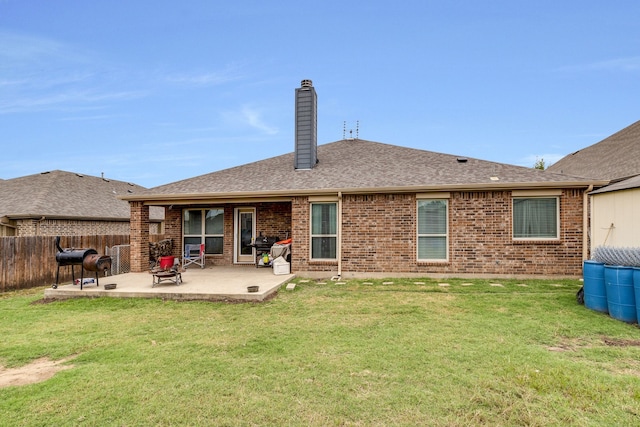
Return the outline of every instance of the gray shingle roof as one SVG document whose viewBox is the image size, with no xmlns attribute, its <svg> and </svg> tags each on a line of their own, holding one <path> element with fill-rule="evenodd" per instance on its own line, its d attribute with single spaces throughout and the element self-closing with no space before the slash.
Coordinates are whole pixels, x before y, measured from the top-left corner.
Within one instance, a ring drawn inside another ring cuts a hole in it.
<svg viewBox="0 0 640 427">
<path fill-rule="evenodd" d="M 130 208 L 128 202 L 121 200 L 118 196 L 141 193 L 145 188 L 131 183 L 78 174 L 70 172 L 57 170 L 53 171 L 0 181 L 0 217 L 5 216 L 16 219 L 20 218 L 47 217 L 78 219 L 101 219 L 128 220 L 130 216 Z M 163 219 L 164 215 L 162 208 L 154 208 L 150 213 L 150 217 L 155 220 Z"/>
<path fill-rule="evenodd" d="M 458 156 L 350 138 L 318 146 L 318 164 L 311 170 L 294 170 L 294 153 L 287 154 L 243 165 L 152 188 L 143 194 L 125 198 L 130 200 L 141 199 L 144 195 L 152 199 L 161 199 L 162 195 L 183 195 L 250 194 L 265 193 L 296 194 L 313 193 L 322 190 L 375 192 L 403 188 L 443 189 L 457 187 L 529 187 L 542 184 L 550 186 L 555 183 L 589 184 L 591 180 L 544 172 L 539 170 L 469 158 L 464 161 Z"/>
<path fill-rule="evenodd" d="M 612 184 L 590 193 L 588 194 L 595 194 L 611 192 L 631 189 L 640 188 L 640 174 L 638 176 Z"/>
<path fill-rule="evenodd" d="M 568 174 L 578 176 L 615 181 L 631 177 L 640 174 L 640 120 L 597 143 L 566 156 L 548 168 L 548 172 Z"/>
</svg>

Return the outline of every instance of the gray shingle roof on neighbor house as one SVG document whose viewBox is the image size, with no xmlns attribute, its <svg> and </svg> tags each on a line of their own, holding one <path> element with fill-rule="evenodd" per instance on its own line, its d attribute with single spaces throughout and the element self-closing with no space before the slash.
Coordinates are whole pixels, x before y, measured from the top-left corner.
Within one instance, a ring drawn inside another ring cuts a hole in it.
<svg viewBox="0 0 640 427">
<path fill-rule="evenodd" d="M 595 191 L 590 192 L 589 194 L 596 194 L 605 193 L 624 190 L 628 190 L 638 188 L 640 188 L 640 174 L 638 176 L 612 184 L 602 188 Z"/>
<path fill-rule="evenodd" d="M 316 194 L 340 191 L 346 192 L 423 191 L 488 188 L 582 187 L 586 188 L 594 180 L 544 172 L 536 169 L 516 166 L 357 139 L 347 139 L 318 146 L 318 163 L 312 170 L 294 170 L 294 153 L 287 154 L 203 175 L 152 188 L 141 194 L 124 196 L 128 200 L 169 200 L 187 196 L 204 197 Z"/>
<path fill-rule="evenodd" d="M 640 120 L 597 143 L 566 156 L 549 167 L 546 171 L 554 173 L 564 173 L 576 176 L 588 177 L 598 179 L 616 181 L 640 175 Z"/>
<path fill-rule="evenodd" d="M 146 188 L 131 183 L 57 170 L 0 181 L 0 217 L 8 217 L 14 219 L 48 217 L 46 218 L 124 220 L 130 220 L 130 208 L 128 202 L 121 200 L 118 196 L 129 194 L 138 194 Z M 150 212 L 151 220 L 162 220 L 164 216 L 164 209 L 160 208 L 153 208 Z"/>
</svg>

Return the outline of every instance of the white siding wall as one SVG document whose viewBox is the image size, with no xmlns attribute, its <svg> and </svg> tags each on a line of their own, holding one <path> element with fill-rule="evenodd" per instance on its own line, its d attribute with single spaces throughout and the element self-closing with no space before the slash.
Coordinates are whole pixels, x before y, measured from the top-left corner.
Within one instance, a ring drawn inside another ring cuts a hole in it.
<svg viewBox="0 0 640 427">
<path fill-rule="evenodd" d="M 591 250 L 598 246 L 633 247 L 640 247 L 640 188 L 592 195 Z"/>
</svg>

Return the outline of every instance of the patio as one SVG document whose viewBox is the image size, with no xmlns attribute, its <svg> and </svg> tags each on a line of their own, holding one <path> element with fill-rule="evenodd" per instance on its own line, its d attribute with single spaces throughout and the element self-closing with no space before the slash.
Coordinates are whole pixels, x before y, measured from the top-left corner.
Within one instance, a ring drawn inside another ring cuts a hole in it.
<svg viewBox="0 0 640 427">
<path fill-rule="evenodd" d="M 294 274 L 280 275 L 274 275 L 272 268 L 257 268 L 253 265 L 240 266 L 214 266 L 203 269 L 191 267 L 181 272 L 182 282 L 178 285 L 167 280 L 154 285 L 153 275 L 149 272 L 139 273 L 128 273 L 114 276 L 100 277 L 99 282 L 99 287 L 94 283 L 86 283 L 81 291 L 80 286 L 69 283 L 58 285 L 57 289 L 49 288 L 45 290 L 44 297 L 60 299 L 82 297 L 150 298 L 156 298 L 182 300 L 237 301 L 256 302 L 263 301 L 278 291 L 279 288 L 296 276 Z M 248 286 L 258 286 L 258 292 L 248 292 Z M 116 284 L 116 288 L 109 290 L 104 289 L 107 284 Z M 94 277 L 92 273 L 88 273 L 89 278 Z"/>
</svg>

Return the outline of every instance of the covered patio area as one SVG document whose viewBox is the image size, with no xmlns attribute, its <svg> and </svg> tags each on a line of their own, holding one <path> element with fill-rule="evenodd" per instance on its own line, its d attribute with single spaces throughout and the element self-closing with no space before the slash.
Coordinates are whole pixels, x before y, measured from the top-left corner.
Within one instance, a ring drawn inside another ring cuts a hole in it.
<svg viewBox="0 0 640 427">
<path fill-rule="evenodd" d="M 87 283 L 80 290 L 80 285 L 75 285 L 70 283 L 58 285 L 57 289 L 49 288 L 45 290 L 44 298 L 59 299 L 83 297 L 147 298 L 157 298 L 177 300 L 236 301 L 256 302 L 263 301 L 277 292 L 282 286 L 296 276 L 292 274 L 282 275 L 274 275 L 272 268 L 257 268 L 253 265 L 243 265 L 241 266 L 217 266 L 205 268 L 188 268 L 181 272 L 181 283 L 177 285 L 169 280 L 154 284 L 154 279 L 152 274 L 148 272 L 138 273 L 129 273 L 113 276 L 99 277 L 99 287 L 94 283 Z M 115 289 L 105 289 L 105 285 L 116 284 Z M 249 287 L 258 286 L 258 291 L 250 292 Z"/>
</svg>

